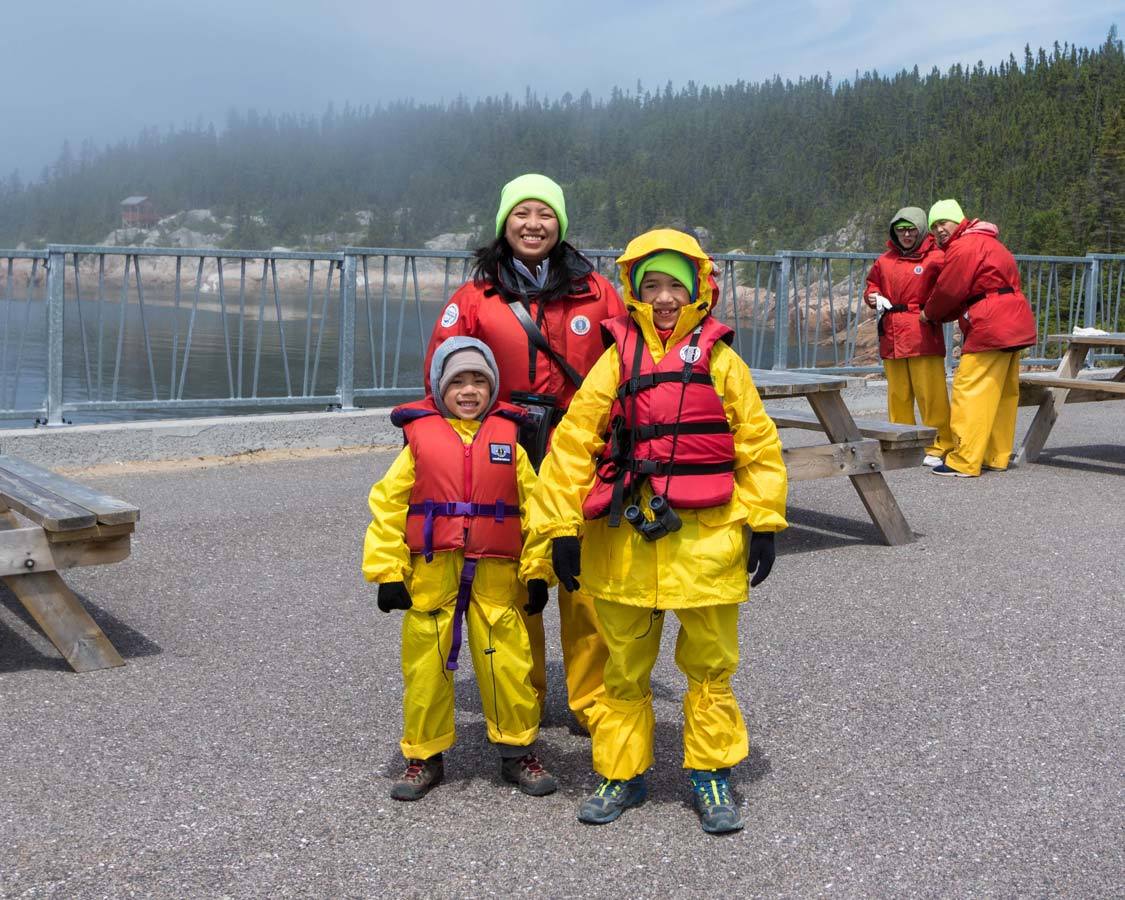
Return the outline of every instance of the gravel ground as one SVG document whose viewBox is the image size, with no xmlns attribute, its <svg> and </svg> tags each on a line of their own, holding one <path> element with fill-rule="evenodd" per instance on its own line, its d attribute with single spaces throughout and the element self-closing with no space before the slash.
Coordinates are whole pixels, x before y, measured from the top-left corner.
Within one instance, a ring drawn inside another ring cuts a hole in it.
<svg viewBox="0 0 1125 900">
<path fill-rule="evenodd" d="M 122 669 L 72 674 L 11 595 L 0 591 L 0 847 L 0 894 L 6 897 L 372 897 L 604 896 L 933 897 L 1109 897 L 1125 895 L 1125 835 L 1122 827 L 1123 595 L 1120 516 L 1125 502 L 1125 410 L 1111 403 L 1066 408 L 1039 465 L 971 480 L 937 478 L 920 469 L 888 475 L 918 542 L 894 549 L 880 545 L 854 491 L 841 479 L 796 484 L 775 572 L 742 611 L 743 666 L 734 686 L 744 706 L 753 750 L 734 775 L 747 822 L 744 833 L 716 839 L 699 831 L 679 765 L 681 676 L 672 661 L 673 626 L 654 674 L 657 754 L 648 803 L 601 829 L 577 824 L 575 808 L 594 783 L 587 744 L 565 710 L 554 608 L 547 608 L 551 693 L 540 749 L 563 787 L 547 799 L 526 798 L 501 781 L 488 743 L 467 655 L 458 680 L 458 744 L 446 755 L 447 782 L 418 804 L 394 803 L 386 794 L 401 765 L 397 616 L 380 614 L 358 570 L 368 488 L 393 458 L 389 453 L 345 454 L 163 470 L 134 467 L 84 480 L 141 506 L 143 516 L 129 561 L 73 572 L 67 577 L 128 662 Z"/>
</svg>

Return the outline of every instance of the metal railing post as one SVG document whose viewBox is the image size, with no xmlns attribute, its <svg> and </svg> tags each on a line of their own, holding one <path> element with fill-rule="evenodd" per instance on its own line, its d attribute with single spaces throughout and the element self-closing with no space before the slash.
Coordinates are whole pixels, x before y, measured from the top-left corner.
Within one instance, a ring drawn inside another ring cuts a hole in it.
<svg viewBox="0 0 1125 900">
<path fill-rule="evenodd" d="M 340 395 L 342 408 L 346 410 L 354 410 L 355 357 L 356 283 L 357 259 L 356 254 L 345 251 L 341 268 L 341 300 L 339 330 L 338 363 L 339 379 L 338 391 Z"/>
<path fill-rule="evenodd" d="M 792 272 L 791 251 L 779 251 L 779 269 L 775 307 L 775 348 L 773 369 L 782 370 L 787 368 L 788 348 L 789 302 L 790 281 Z"/>
<path fill-rule="evenodd" d="M 1086 287 L 1086 291 L 1084 315 L 1084 327 L 1094 327 L 1096 323 L 1096 316 L 1100 283 L 1100 259 L 1089 255 L 1087 257 L 1090 261 L 1090 265 Z"/>
<path fill-rule="evenodd" d="M 48 426 L 60 426 L 64 424 L 62 419 L 64 302 L 65 296 L 65 253 L 48 246 L 47 299 L 47 386 L 45 402 Z"/>
</svg>

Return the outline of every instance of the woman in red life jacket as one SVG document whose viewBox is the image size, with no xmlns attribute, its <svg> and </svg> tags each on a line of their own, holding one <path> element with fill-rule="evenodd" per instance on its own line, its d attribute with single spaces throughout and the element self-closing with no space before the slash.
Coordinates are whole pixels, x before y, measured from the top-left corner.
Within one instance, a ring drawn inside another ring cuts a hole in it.
<svg viewBox="0 0 1125 900">
<path fill-rule="evenodd" d="M 950 424 L 950 408 L 944 364 L 945 346 L 941 325 L 937 323 L 921 323 L 919 315 L 945 260 L 933 237 L 927 233 L 925 212 L 919 207 L 907 207 L 899 210 L 891 220 L 886 252 L 874 262 L 866 280 L 865 301 L 878 315 L 879 348 L 887 380 L 888 418 L 894 423 L 915 425 L 915 402 L 921 414 L 922 423 L 937 430 L 935 442 L 927 447 L 923 464 L 931 467 L 940 465 L 944 456 L 953 446 Z"/>
<path fill-rule="evenodd" d="M 558 184 L 541 174 L 525 174 L 506 184 L 501 192 L 493 242 L 477 251 L 472 280 L 456 291 L 433 329 L 427 356 L 426 371 L 435 348 L 451 335 L 475 336 L 494 349 L 500 377 L 500 399 L 524 406 L 531 415 L 520 439 L 538 469 L 552 432 L 582 380 L 603 351 L 599 325 L 602 320 L 625 313 L 614 287 L 566 240 L 568 224 L 564 195 Z M 606 651 L 598 630 L 591 597 L 559 588 L 560 633 L 569 705 L 580 725 L 587 728 L 587 710 L 601 690 Z M 546 697 L 545 655 L 542 617 L 527 619 L 535 663 L 532 678 L 542 706 Z"/>
<path fill-rule="evenodd" d="M 934 474 L 958 477 L 976 477 L 984 469 L 1002 471 L 1008 467 L 1014 442 L 1019 392 L 1020 351 L 1036 342 L 1035 318 L 1021 287 L 1018 266 L 1012 254 L 998 239 L 998 228 L 991 223 L 967 219 L 955 199 L 937 201 L 929 211 L 929 225 L 945 255 L 945 263 L 920 317 L 923 323 L 957 321 L 963 335 L 961 359 L 952 383 L 951 428 L 955 447 Z"/>
<path fill-rule="evenodd" d="M 658 654 L 665 613 L 673 610 L 680 623 L 675 662 L 688 678 L 684 701 L 683 760 L 703 829 L 714 833 L 738 830 L 743 824 L 729 786 L 730 769 L 749 752 L 746 726 L 730 684 L 739 660 L 738 618 L 749 588 L 764 580 L 774 561 L 774 532 L 784 528 L 787 479 L 776 428 L 766 414 L 745 363 L 729 345 L 732 331 L 709 315 L 715 296 L 711 261 L 691 236 L 664 228 L 634 238 L 618 261 L 628 314 L 604 324 L 609 346 L 587 377 L 558 428 L 529 507 L 531 534 L 552 539 L 552 562 L 561 582 L 591 593 L 610 654 L 605 667 L 605 690 L 590 712 L 593 766 L 603 781 L 579 809 L 578 820 L 591 824 L 607 823 L 646 798 L 645 772 L 653 763 L 654 719 L 650 675 Z"/>
<path fill-rule="evenodd" d="M 537 618 L 547 603 L 549 567 L 543 543 L 539 552 L 524 544 L 524 507 L 537 476 L 516 436 L 525 412 L 497 399 L 498 376 L 491 350 L 475 338 L 455 337 L 444 342 L 434 354 L 431 371 L 435 391 L 424 399 L 394 409 L 391 421 L 403 428 L 407 444 L 369 495 L 373 518 L 365 537 L 363 561 L 364 578 L 379 583 L 378 603 L 380 610 L 403 609 L 402 652 L 404 729 L 400 745 L 408 766 L 390 793 L 397 800 L 418 800 L 443 778 L 442 752 L 454 743 L 454 689 L 451 671 L 457 668 L 464 617 L 489 738 L 501 755 L 501 777 L 534 797 L 554 792 L 558 783 L 539 763 L 532 746 L 539 732 L 539 703 L 531 681 L 532 653 L 520 609 Z"/>
</svg>

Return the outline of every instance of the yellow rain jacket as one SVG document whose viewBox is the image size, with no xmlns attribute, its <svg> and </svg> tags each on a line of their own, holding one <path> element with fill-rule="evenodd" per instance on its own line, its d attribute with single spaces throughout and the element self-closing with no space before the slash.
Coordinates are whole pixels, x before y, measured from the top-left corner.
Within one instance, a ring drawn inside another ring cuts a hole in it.
<svg viewBox="0 0 1125 900">
<path fill-rule="evenodd" d="M 650 543 L 626 522 L 609 528 L 607 516 L 585 521 L 581 506 L 595 479 L 596 458 L 605 449 L 611 408 L 623 375 L 617 346 L 610 346 L 588 374 L 552 438 L 551 450 L 539 473 L 539 484 L 529 503 L 529 528 L 536 539 L 578 535 L 583 537 L 580 582 L 585 593 L 613 602 L 664 610 L 743 602 L 749 591 L 745 566 L 749 531 L 775 532 L 786 528 L 787 477 L 776 427 L 765 411 L 746 364 L 731 347 L 720 341 L 712 352 L 711 375 L 733 433 L 735 448 L 735 488 L 731 500 L 718 507 L 678 510 L 683 528 Z M 698 268 L 696 300 L 684 307 L 667 345 L 674 346 L 703 320 L 713 303 L 712 263 L 692 237 L 674 230 L 656 230 L 632 240 L 619 261 L 626 309 L 641 329 L 654 360 L 662 359 L 667 349 L 653 325 L 651 305 L 640 302 L 633 293 L 631 271 L 638 262 L 655 252 L 674 249 L 694 260 Z M 651 491 L 646 484 L 640 495 L 645 515 Z"/>
</svg>

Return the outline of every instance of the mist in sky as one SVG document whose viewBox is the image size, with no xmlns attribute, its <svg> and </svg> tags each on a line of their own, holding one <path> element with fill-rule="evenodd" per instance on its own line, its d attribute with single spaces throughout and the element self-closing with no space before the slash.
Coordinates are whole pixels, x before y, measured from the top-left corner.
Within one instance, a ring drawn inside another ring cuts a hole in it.
<svg viewBox="0 0 1125 900">
<path fill-rule="evenodd" d="M 229 110 L 321 114 L 329 104 L 359 106 L 410 98 L 424 103 L 505 95 L 521 100 L 528 88 L 546 100 L 588 91 L 596 98 L 607 97 L 613 87 L 659 91 L 670 81 L 677 90 L 691 80 L 701 86 L 831 74 L 836 83 L 868 70 L 888 74 L 917 66 L 923 74 L 959 63 L 994 66 L 1012 54 L 1022 63 L 1024 46 L 1051 48 L 1054 42 L 1096 48 L 1125 16 L 1124 0 L 1093 0 L 1080 4 L 1031 0 L 990 3 L 886 3 L 813 0 L 695 0 L 608 3 L 577 0 L 568 4 L 473 4 L 448 0 L 359 3 L 336 0 L 225 0 L 112 0 L 99 4 L 66 0 L 53 4 L 1 1 L 0 71 L 4 82 L 0 100 L 0 178 L 18 167 L 24 180 L 35 180 L 68 138 L 75 153 L 87 137 L 99 147 L 134 138 L 143 127 L 178 128 L 201 121 L 222 130 Z"/>
</svg>

